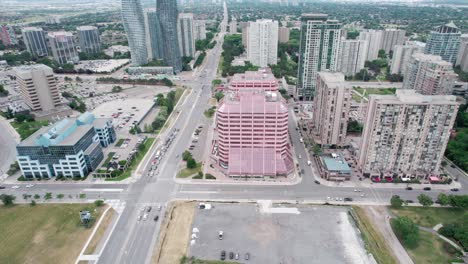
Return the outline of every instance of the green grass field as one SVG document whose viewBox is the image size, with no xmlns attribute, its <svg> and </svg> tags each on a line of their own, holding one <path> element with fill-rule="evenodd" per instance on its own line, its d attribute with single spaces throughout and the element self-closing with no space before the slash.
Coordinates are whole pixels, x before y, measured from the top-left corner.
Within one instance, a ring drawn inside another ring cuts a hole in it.
<svg viewBox="0 0 468 264">
<path fill-rule="evenodd" d="M 177 173 L 177 177 L 180 178 L 186 178 L 193 175 L 198 173 L 201 169 L 202 164 L 200 161 L 195 168 L 191 169 L 185 168 L 181 170 Z"/>
<path fill-rule="evenodd" d="M 446 224 L 458 222 L 463 219 L 468 219 L 468 212 L 467 210 L 452 208 L 435 208 L 413 207 L 404 207 L 400 209 L 391 209 L 392 213 L 398 216 L 406 216 L 413 220 L 416 224 L 422 226 L 426 227 L 431 228 L 440 223 Z"/>
<path fill-rule="evenodd" d="M 367 99 L 370 94 L 383 95 L 391 95 L 396 93 L 396 88 L 366 88 L 366 89 L 359 87 L 353 87 L 353 89 L 361 94 L 363 94 L 365 91 L 365 96 Z M 353 99 L 357 100 L 354 98 L 353 98 Z"/>
<path fill-rule="evenodd" d="M 34 206 L 26 205 L 16 205 L 12 207 L 0 207 L 0 263 L 6 263 L 10 264 L 21 263 L 41 264 L 58 263 L 74 263 L 85 243 L 92 231 L 92 226 L 87 228 L 80 225 L 79 216 L 79 211 L 85 209 L 90 210 L 95 223 L 102 214 L 104 207 L 97 208 L 97 212 L 94 212 L 95 204 L 51 204 L 49 205 L 38 205 Z"/>
<path fill-rule="evenodd" d="M 358 227 L 361 232 L 363 240 L 366 246 L 366 248 L 374 257 L 378 264 L 396 264 L 397 262 L 395 258 L 391 255 L 390 250 L 385 242 L 385 238 L 376 230 L 366 215 L 363 209 L 357 206 L 353 206 L 354 215 L 356 219 Z"/>
<path fill-rule="evenodd" d="M 17 131 L 21 138 L 21 140 L 24 140 L 42 127 L 48 125 L 48 121 L 36 121 L 17 123 L 19 122 L 13 121 L 15 122 L 11 122 L 11 124 L 16 131 Z"/>
<path fill-rule="evenodd" d="M 450 245 L 446 242 L 434 235 L 428 232 L 420 230 L 420 237 L 419 242 L 417 247 L 413 249 L 405 248 L 411 258 L 415 264 L 442 264 L 446 263 L 448 264 L 454 262 L 459 253 Z"/>
</svg>

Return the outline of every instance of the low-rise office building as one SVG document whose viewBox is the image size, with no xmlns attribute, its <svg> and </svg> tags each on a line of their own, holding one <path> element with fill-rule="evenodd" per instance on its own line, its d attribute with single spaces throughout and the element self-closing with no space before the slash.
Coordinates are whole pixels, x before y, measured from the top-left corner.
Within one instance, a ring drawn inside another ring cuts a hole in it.
<svg viewBox="0 0 468 264">
<path fill-rule="evenodd" d="M 75 119 L 64 119 L 52 125 L 40 129 L 29 137 L 21 142 L 17 147 L 17 160 L 22 174 L 25 178 L 30 179 L 61 177 L 85 177 L 92 171 L 96 169 L 104 157 L 101 147 L 115 141 L 115 133 L 110 120 L 95 119 L 91 113 L 86 113 Z"/>
</svg>

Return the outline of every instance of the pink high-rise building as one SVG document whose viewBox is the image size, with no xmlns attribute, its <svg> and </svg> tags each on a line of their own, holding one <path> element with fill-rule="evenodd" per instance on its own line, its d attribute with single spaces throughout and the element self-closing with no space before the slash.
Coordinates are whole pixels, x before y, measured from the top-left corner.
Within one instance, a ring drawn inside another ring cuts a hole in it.
<svg viewBox="0 0 468 264">
<path fill-rule="evenodd" d="M 288 136 L 288 107 L 278 91 L 265 91 L 261 88 L 256 91 L 248 92 L 230 92 L 226 94 L 217 111 L 216 127 L 217 133 L 217 153 L 218 165 L 225 170 L 226 174 L 231 177 L 240 177 L 244 176 L 255 177 L 288 175 L 294 169 Z"/>
<path fill-rule="evenodd" d="M 247 71 L 242 74 L 235 74 L 231 80 L 229 86 L 229 90 L 234 91 L 250 91 L 254 90 L 273 91 L 277 91 L 279 86 L 278 80 L 274 76 L 269 69 L 261 69 L 257 71 Z"/>
<path fill-rule="evenodd" d="M 0 25 L 0 40 L 4 46 L 7 46 L 16 45 L 17 43 L 14 30 L 10 25 Z"/>
</svg>

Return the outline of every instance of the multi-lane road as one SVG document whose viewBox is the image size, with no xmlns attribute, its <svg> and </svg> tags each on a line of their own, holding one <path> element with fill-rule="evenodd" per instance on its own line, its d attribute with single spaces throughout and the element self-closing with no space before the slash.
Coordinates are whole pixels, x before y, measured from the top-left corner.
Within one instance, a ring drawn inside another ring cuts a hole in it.
<svg viewBox="0 0 468 264">
<path fill-rule="evenodd" d="M 142 167 L 136 172 L 141 175 L 133 184 L 79 184 L 72 183 L 50 184 L 40 184 L 28 189 L 23 186 L 13 191 L 10 186 L 2 192 L 15 193 L 20 201 L 22 193 L 33 193 L 46 192 L 61 193 L 66 196 L 77 197 L 81 193 L 86 193 L 86 199 L 112 199 L 124 201 L 126 205 L 102 253 L 99 257 L 98 263 L 149 263 L 158 237 L 160 221 L 152 221 L 155 215 L 163 216 L 165 207 L 160 211 L 152 210 L 150 216 L 146 221 L 137 218 L 144 213 L 140 210 L 146 206 L 166 205 L 169 201 L 177 199 L 253 201 L 266 199 L 271 200 L 284 200 L 302 202 L 323 202 L 330 198 L 337 198 L 352 197 L 356 203 L 382 204 L 387 203 L 392 195 L 400 195 L 403 199 L 417 201 L 416 196 L 425 191 L 419 190 L 407 191 L 404 187 L 398 188 L 374 188 L 371 184 L 366 187 L 357 188 L 362 192 L 354 192 L 356 188 L 344 187 L 331 187 L 315 184 L 316 173 L 313 167 L 307 165 L 307 159 L 298 159 L 300 169 L 304 169 L 303 177 L 300 183 L 295 185 L 229 184 L 212 183 L 202 184 L 179 184 L 174 181 L 175 176 L 182 152 L 187 149 L 190 144 L 192 133 L 200 123 L 208 101 L 211 96 L 211 81 L 215 78 L 227 23 L 227 9 L 224 4 L 224 18 L 220 25 L 222 31 L 218 34 L 217 45 L 207 53 L 206 61 L 185 84 L 192 88 L 192 92 L 177 107 L 180 113 L 176 120 L 170 123 L 171 127 L 159 136 L 161 142 L 174 129 L 180 130 L 162 159 L 158 169 L 158 174 L 151 177 L 147 176 L 151 166 L 151 155 L 143 160 Z M 300 135 L 296 128 L 295 119 L 289 118 L 289 129 L 292 143 L 296 156 L 307 157 L 306 150 L 300 140 Z M 468 178 L 461 176 L 459 181 L 464 185 L 468 184 Z M 431 191 L 426 193 L 435 198 L 439 191 Z M 158 143 L 148 152 L 152 155 Z M 466 193 L 464 188 L 459 193 Z"/>
</svg>

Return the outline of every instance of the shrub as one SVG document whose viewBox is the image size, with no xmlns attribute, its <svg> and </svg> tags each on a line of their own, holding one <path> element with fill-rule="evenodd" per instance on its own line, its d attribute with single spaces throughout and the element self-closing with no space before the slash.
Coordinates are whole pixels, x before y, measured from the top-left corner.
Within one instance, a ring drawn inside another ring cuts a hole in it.
<svg viewBox="0 0 468 264">
<path fill-rule="evenodd" d="M 187 161 L 187 168 L 190 169 L 196 168 L 197 165 L 195 160 L 193 158 L 189 158 Z"/>
<path fill-rule="evenodd" d="M 182 158 L 185 162 L 186 161 L 190 158 L 192 158 L 192 154 L 187 150 L 185 150 L 182 154 Z"/>
<path fill-rule="evenodd" d="M 0 199 L 4 205 L 5 206 L 12 206 L 14 203 L 14 199 L 15 201 L 16 197 L 12 195 L 2 194 L 0 195 Z"/>
<path fill-rule="evenodd" d="M 36 201 L 34 200 L 33 199 L 30 203 L 31 206 L 35 206 L 36 205 Z"/>
<path fill-rule="evenodd" d="M 205 179 L 215 180 L 217 178 L 211 174 L 207 173 L 206 175 L 205 173 Z"/>
<path fill-rule="evenodd" d="M 393 195 L 391 198 L 390 202 L 391 204 L 391 208 L 397 209 L 402 207 L 403 203 L 403 200 L 397 195 Z"/>
<path fill-rule="evenodd" d="M 104 201 L 102 200 L 98 200 L 94 201 L 95 206 L 98 207 L 102 206 L 104 203 Z"/>
</svg>

